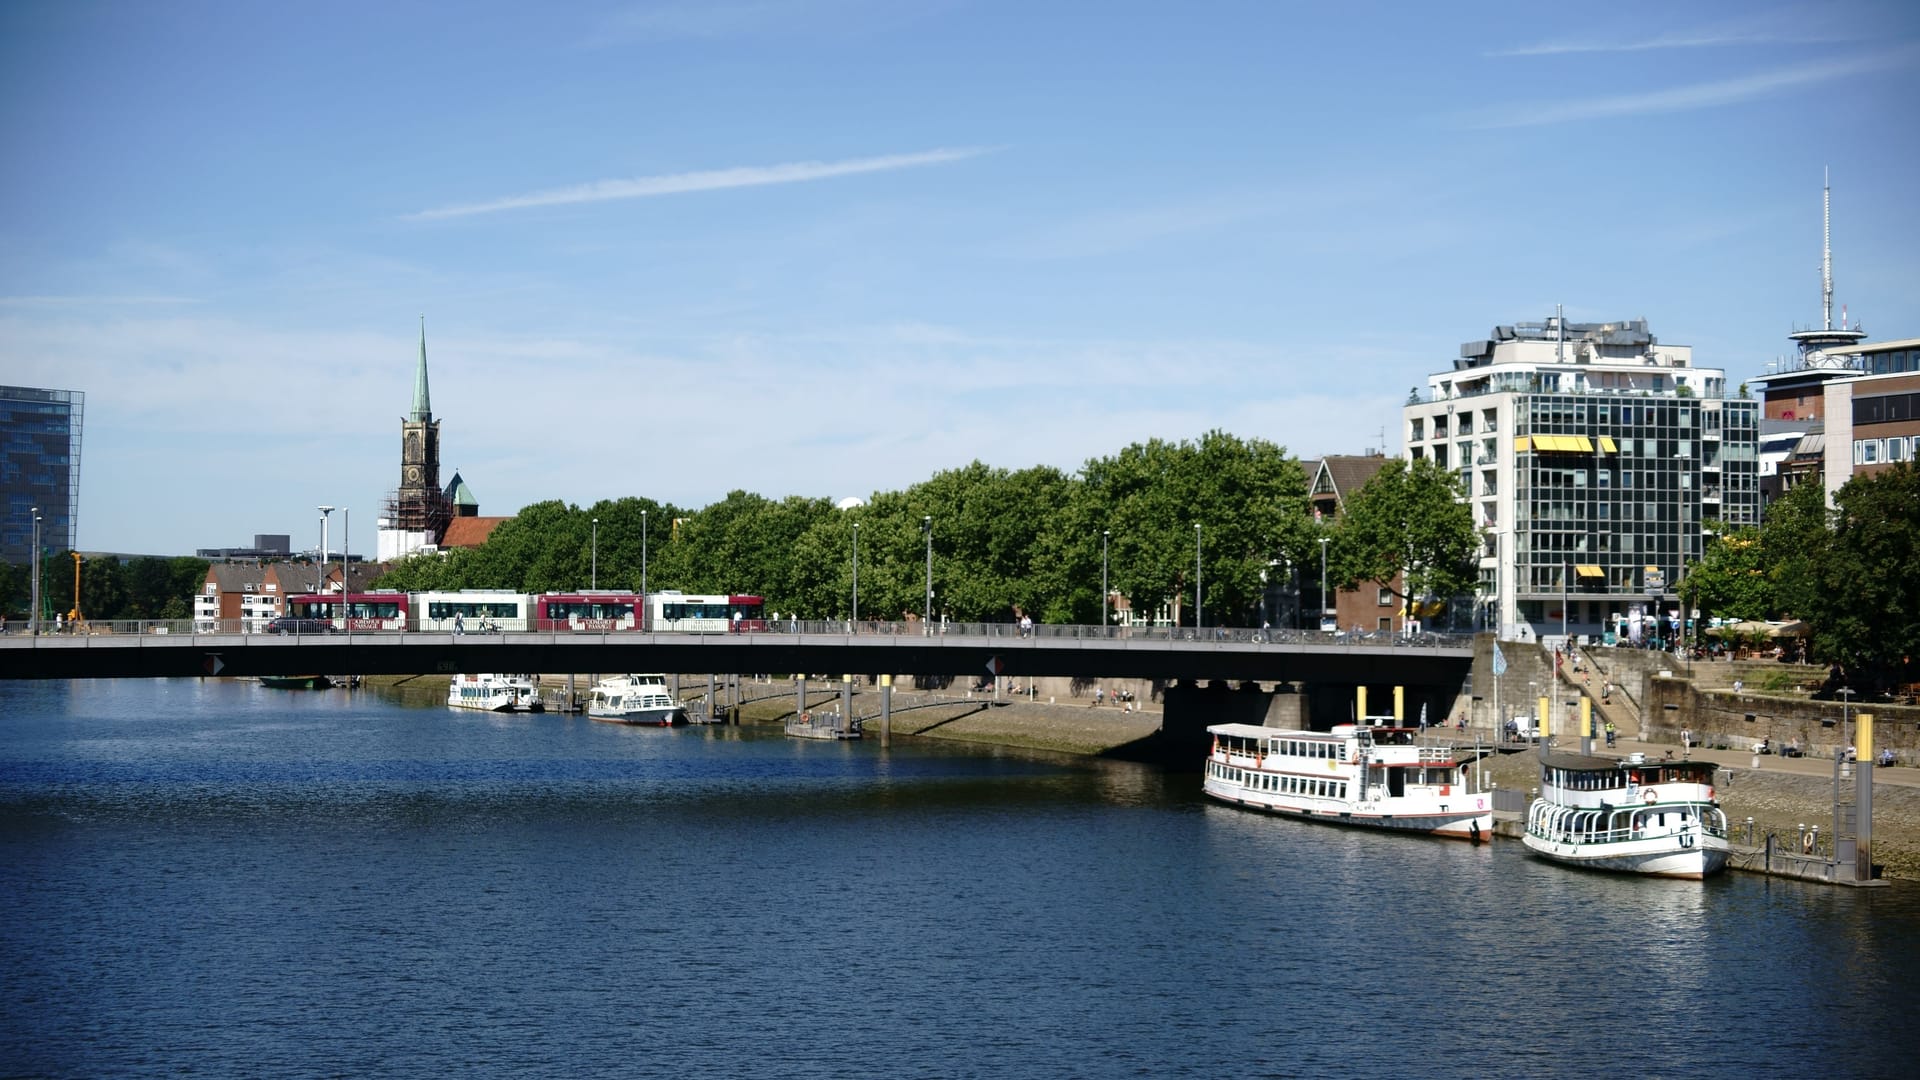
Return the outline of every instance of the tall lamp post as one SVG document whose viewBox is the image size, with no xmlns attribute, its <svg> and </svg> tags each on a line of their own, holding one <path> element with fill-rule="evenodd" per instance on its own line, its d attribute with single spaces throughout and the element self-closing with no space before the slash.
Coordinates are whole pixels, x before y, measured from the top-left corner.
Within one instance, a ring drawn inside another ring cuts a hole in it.
<svg viewBox="0 0 1920 1080">
<path fill-rule="evenodd" d="M 1196 545 L 1195 617 L 1195 626 L 1197 631 L 1203 627 L 1202 565 L 1201 560 L 1201 524 L 1195 523 Z"/>
<path fill-rule="evenodd" d="M 1568 619 L 1570 603 L 1570 581 L 1573 568 L 1573 563 L 1563 563 L 1563 594 L 1562 617 L 1562 648 L 1570 657 L 1571 649 L 1569 636 Z"/>
<path fill-rule="evenodd" d="M 855 522 L 852 526 L 852 592 L 850 629 L 858 620 L 858 549 L 859 523 Z"/>
<path fill-rule="evenodd" d="M 1326 578 L 1327 572 L 1327 548 L 1330 538 L 1323 536 L 1318 539 L 1321 547 L 1320 601 L 1319 621 L 1321 628 L 1325 628 L 1327 609 Z"/>
<path fill-rule="evenodd" d="M 590 573 L 590 589 L 597 589 L 597 534 L 598 520 L 596 516 L 591 521 L 592 531 Z"/>
<path fill-rule="evenodd" d="M 925 538 L 926 581 L 924 627 L 929 634 L 932 630 L 931 613 L 932 586 L 931 567 L 931 515 L 923 515 L 923 531 Z"/>
<path fill-rule="evenodd" d="M 334 507 L 329 505 L 322 505 L 317 508 L 321 515 L 323 531 L 319 568 L 319 575 L 315 589 L 316 594 L 324 591 L 324 582 L 328 558 L 328 527 L 329 517 Z"/>
<path fill-rule="evenodd" d="M 1102 534 L 1102 618 L 1103 636 L 1110 632 L 1109 602 L 1110 598 L 1109 579 L 1108 575 L 1109 565 L 1109 544 L 1110 534 L 1109 530 L 1103 529 Z"/>
<path fill-rule="evenodd" d="M 40 549 L 40 528 L 42 519 L 37 506 L 31 508 L 32 517 L 31 540 L 32 545 L 31 586 L 31 608 L 29 622 L 29 632 L 34 635 L 38 634 L 40 625 L 42 556 Z"/>
</svg>

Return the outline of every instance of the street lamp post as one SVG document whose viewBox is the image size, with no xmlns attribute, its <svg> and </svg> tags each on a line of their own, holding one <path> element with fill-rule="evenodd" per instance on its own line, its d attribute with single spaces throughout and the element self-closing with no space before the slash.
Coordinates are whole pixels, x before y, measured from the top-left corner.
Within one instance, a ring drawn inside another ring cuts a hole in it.
<svg viewBox="0 0 1920 1080">
<path fill-rule="evenodd" d="M 925 538 L 925 558 L 926 564 L 925 587 L 925 608 L 923 618 L 925 631 L 930 634 L 932 630 L 931 613 L 932 586 L 931 541 L 931 515 L 923 515 L 923 530 Z"/>
<path fill-rule="evenodd" d="M 1201 524 L 1195 523 L 1196 543 L 1195 617 L 1196 631 L 1202 629 L 1203 625 L 1202 567 L 1201 558 Z"/>
<path fill-rule="evenodd" d="M 858 620 L 858 549 L 859 523 L 855 522 L 852 526 L 852 593 L 850 629 Z"/>
<path fill-rule="evenodd" d="M 592 529 L 590 575 L 590 589 L 597 589 L 597 536 L 598 520 L 596 516 L 591 521 Z"/>
<path fill-rule="evenodd" d="M 1327 571 L 1327 548 L 1330 538 L 1323 536 L 1318 539 L 1321 547 L 1320 602 L 1319 622 L 1324 629 L 1327 611 L 1326 579 Z"/>
<path fill-rule="evenodd" d="M 42 558 L 40 550 L 40 528 L 42 519 L 37 506 L 31 508 L 32 519 L 31 538 L 32 547 L 31 586 L 31 608 L 29 622 L 29 634 L 38 635 L 41 606 L 41 584 Z"/>
<path fill-rule="evenodd" d="M 1110 531 L 1103 529 L 1102 534 L 1102 617 L 1103 637 L 1109 632 L 1110 623 L 1109 610 L 1110 591 L 1109 584 L 1109 545 Z"/>
<path fill-rule="evenodd" d="M 324 582 L 328 559 L 328 527 L 329 517 L 334 507 L 329 505 L 322 505 L 317 508 L 321 514 L 323 531 L 319 568 L 319 575 L 315 590 L 316 594 L 324 591 Z"/>
<path fill-rule="evenodd" d="M 1568 620 L 1570 604 L 1570 587 L 1573 565 L 1569 562 L 1563 564 L 1562 640 L 1561 644 L 1562 648 L 1570 657 L 1571 649 L 1568 627 Z"/>
</svg>

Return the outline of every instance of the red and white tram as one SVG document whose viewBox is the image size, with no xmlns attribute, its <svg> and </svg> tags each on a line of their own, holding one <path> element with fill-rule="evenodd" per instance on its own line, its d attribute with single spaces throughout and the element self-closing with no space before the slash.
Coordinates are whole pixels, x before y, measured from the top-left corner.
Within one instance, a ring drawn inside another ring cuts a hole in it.
<svg viewBox="0 0 1920 1080">
<path fill-rule="evenodd" d="M 470 590 L 412 593 L 413 608 L 409 625 L 411 629 L 425 631 L 477 633 L 527 631 L 531 624 L 534 596 L 502 590 L 477 590 Z"/>
<path fill-rule="evenodd" d="M 696 595 L 670 591 L 648 595 L 649 628 L 661 632 L 706 633 L 759 632 L 767 630 L 762 597 L 736 594 L 716 595 Z"/>
<path fill-rule="evenodd" d="M 639 593 L 589 590 L 577 593 L 547 593 L 534 596 L 534 627 L 541 631 L 614 632 L 644 630 L 646 604 Z"/>
<path fill-rule="evenodd" d="M 336 630 L 367 631 L 400 631 L 408 628 L 409 594 L 388 590 L 363 593 L 296 594 L 287 598 L 288 614 L 297 618 L 327 620 Z"/>
</svg>

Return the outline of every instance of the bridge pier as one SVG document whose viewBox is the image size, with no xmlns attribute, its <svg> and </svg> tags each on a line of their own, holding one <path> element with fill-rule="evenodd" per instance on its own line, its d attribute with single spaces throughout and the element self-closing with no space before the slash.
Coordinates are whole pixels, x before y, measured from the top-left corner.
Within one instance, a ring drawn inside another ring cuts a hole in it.
<svg viewBox="0 0 1920 1080">
<path fill-rule="evenodd" d="M 880 679 L 881 685 L 881 745 L 883 749 L 890 747 L 891 737 L 891 715 L 893 688 L 893 675 L 882 675 Z"/>
<path fill-rule="evenodd" d="M 803 673 L 795 676 L 796 690 L 796 699 L 794 711 L 794 716 L 799 717 L 807 712 L 807 676 Z"/>
</svg>

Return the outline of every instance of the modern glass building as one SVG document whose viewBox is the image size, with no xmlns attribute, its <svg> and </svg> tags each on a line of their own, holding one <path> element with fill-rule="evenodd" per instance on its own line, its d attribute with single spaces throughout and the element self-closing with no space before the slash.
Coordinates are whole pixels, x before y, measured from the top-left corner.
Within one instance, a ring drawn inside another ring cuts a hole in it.
<svg viewBox="0 0 1920 1080">
<path fill-rule="evenodd" d="M 0 385 L 0 558 L 15 564 L 31 563 L 34 515 L 38 512 L 40 545 L 43 551 L 65 551 L 75 547 L 85 393 Z"/>
<path fill-rule="evenodd" d="M 1452 369 L 1430 377 L 1426 392 L 1415 389 L 1403 411 L 1407 458 L 1430 458 L 1458 473 L 1485 540 L 1480 566 L 1482 624 L 1512 638 L 1615 634 L 1626 636 L 1664 634 L 1676 612 L 1684 562 L 1700 560 L 1703 545 L 1715 528 L 1758 525 L 1760 506 L 1757 467 L 1759 401 L 1726 395 L 1724 371 L 1692 367 L 1690 347 L 1660 345 L 1642 321 L 1573 325 L 1556 316 L 1539 323 L 1497 327 L 1489 338 L 1465 344 Z"/>
</svg>

